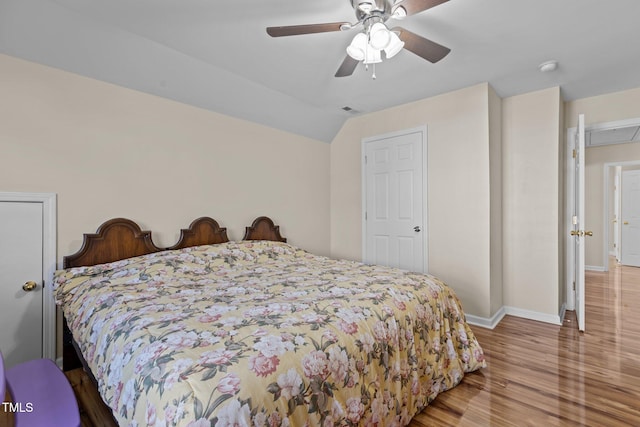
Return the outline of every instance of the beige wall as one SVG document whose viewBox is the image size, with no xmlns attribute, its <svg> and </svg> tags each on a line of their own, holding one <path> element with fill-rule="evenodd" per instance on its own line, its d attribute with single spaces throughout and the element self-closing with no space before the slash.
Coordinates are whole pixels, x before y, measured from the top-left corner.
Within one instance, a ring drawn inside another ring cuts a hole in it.
<svg viewBox="0 0 640 427">
<path fill-rule="evenodd" d="M 585 114 L 585 126 L 589 127 L 590 125 L 607 122 L 638 118 L 640 117 L 640 87 L 634 89 L 574 100 L 565 104 L 565 114 L 568 128 L 577 127 L 577 118 L 579 114 Z"/>
<path fill-rule="evenodd" d="M 490 188 L 489 133 L 489 88 L 487 83 L 350 119 L 344 126 L 331 144 L 331 256 L 358 260 L 362 259 L 361 141 L 364 138 L 427 125 L 428 187 L 427 194 L 428 222 L 429 270 L 452 286 L 462 301 L 467 313 L 484 317 L 490 317 Z"/>
<path fill-rule="evenodd" d="M 562 101 L 558 87 L 503 99 L 502 109 L 503 175 L 503 271 L 504 305 L 551 315 L 558 315 L 562 280 L 560 265 L 562 256 L 558 228 L 562 212 L 560 190 L 562 182 L 560 150 L 561 144 L 561 115 Z"/>
<path fill-rule="evenodd" d="M 319 254 L 329 255 L 329 144 L 320 142 L 142 93 L 6 56 L 0 54 L 0 191 L 51 192 L 58 194 L 58 259 L 79 249 L 82 233 L 94 231 L 105 220 L 118 216 L 131 218 L 144 228 L 153 230 L 156 244 L 166 246 L 176 243 L 179 231 L 199 216 L 211 216 L 227 227 L 230 239 L 241 239 L 246 225 L 259 215 L 268 215 L 281 225 L 281 231 L 292 243 Z"/>
</svg>

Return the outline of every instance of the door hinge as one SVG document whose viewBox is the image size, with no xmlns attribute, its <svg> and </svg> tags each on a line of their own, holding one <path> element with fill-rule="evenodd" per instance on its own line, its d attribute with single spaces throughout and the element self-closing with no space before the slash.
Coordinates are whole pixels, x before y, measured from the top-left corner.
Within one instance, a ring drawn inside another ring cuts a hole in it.
<svg viewBox="0 0 640 427">
<path fill-rule="evenodd" d="M 365 155 L 364 157 L 365 163 L 366 165 L 368 162 L 368 156 Z"/>
<path fill-rule="evenodd" d="M 575 149 L 573 149 L 572 156 L 574 158 L 578 157 L 577 156 L 577 150 Z"/>
<path fill-rule="evenodd" d="M 573 281 L 573 291 L 577 290 L 576 289 L 576 283 L 577 282 Z"/>
<path fill-rule="evenodd" d="M 365 220 L 369 219 L 368 218 L 368 215 L 366 211 L 365 213 Z"/>
</svg>

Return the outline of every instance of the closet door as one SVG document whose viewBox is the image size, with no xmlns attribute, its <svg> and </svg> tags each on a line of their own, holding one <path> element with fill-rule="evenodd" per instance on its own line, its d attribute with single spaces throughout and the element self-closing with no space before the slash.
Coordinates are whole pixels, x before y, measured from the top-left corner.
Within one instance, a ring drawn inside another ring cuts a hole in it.
<svg viewBox="0 0 640 427">
<path fill-rule="evenodd" d="M 0 347 L 8 368 L 23 361 L 42 357 L 43 351 L 43 203 L 0 201 L 0 325 Z"/>
</svg>

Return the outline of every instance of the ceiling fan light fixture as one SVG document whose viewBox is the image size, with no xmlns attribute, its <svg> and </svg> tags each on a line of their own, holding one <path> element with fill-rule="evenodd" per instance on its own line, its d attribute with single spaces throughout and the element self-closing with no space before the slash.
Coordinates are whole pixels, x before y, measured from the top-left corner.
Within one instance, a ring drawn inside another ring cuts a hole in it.
<svg viewBox="0 0 640 427">
<path fill-rule="evenodd" d="M 371 48 L 367 48 L 365 52 L 365 57 L 363 61 L 364 65 L 380 63 L 382 62 L 381 52 L 382 51 Z"/>
<path fill-rule="evenodd" d="M 379 50 L 385 49 L 389 44 L 391 40 L 391 33 L 385 25 L 381 22 L 375 22 L 371 27 L 369 31 L 369 42 L 372 48 Z"/>
<path fill-rule="evenodd" d="M 404 42 L 400 40 L 399 36 L 394 32 L 390 31 L 390 42 L 388 46 L 384 49 L 387 60 L 388 59 L 393 57 L 402 50 L 404 46 Z"/>
<path fill-rule="evenodd" d="M 356 35 L 353 39 L 351 43 L 346 49 L 347 54 L 352 58 L 357 61 L 361 61 L 365 59 L 365 53 L 368 49 L 367 48 L 367 38 L 365 34 L 361 32 Z"/>
</svg>

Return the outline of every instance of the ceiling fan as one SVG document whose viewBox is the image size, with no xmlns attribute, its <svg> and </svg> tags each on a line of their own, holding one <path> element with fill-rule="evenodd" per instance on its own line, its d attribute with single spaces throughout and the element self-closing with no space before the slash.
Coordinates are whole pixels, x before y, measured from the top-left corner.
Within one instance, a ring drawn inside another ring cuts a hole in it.
<svg viewBox="0 0 640 427">
<path fill-rule="evenodd" d="M 450 49 L 407 30 L 401 27 L 388 28 L 385 23 L 390 19 L 400 19 L 419 13 L 450 0 L 349 0 L 356 13 L 357 23 L 341 22 L 270 27 L 265 30 L 271 37 L 277 37 L 349 30 L 358 27 L 362 28 L 347 48 L 347 55 L 336 73 L 335 77 L 351 76 L 360 61 L 367 65 L 382 62 L 382 52 L 387 59 L 396 55 L 402 48 L 406 49 L 430 62 L 435 63 L 442 59 L 449 53 Z"/>
</svg>

